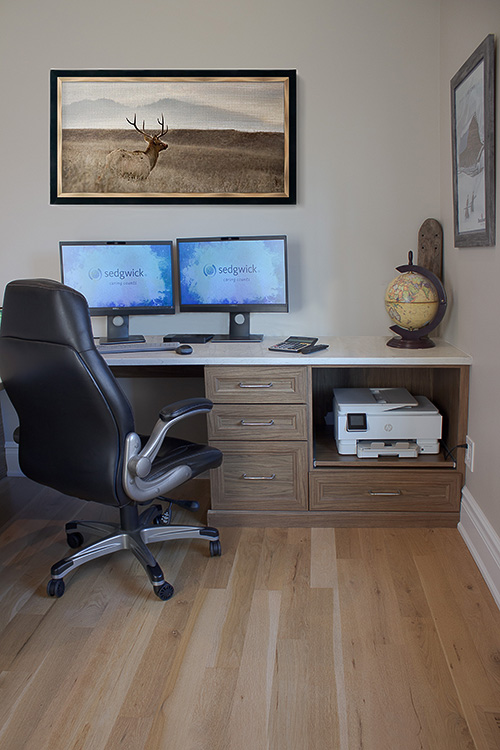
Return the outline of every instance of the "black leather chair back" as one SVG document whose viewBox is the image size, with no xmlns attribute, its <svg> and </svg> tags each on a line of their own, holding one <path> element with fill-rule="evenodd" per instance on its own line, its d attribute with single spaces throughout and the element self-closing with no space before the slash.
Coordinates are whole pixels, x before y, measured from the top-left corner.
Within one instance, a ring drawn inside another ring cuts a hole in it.
<svg viewBox="0 0 500 750">
<path fill-rule="evenodd" d="M 95 348 L 87 303 L 82 294 L 58 282 L 44 279 L 15 280 L 6 287 L 0 333 L 0 376 L 20 420 L 19 441 L 19 463 L 24 474 L 37 482 L 54 488 L 66 494 L 110 505 L 124 506 L 130 502 L 122 488 L 122 467 L 125 436 L 134 429 L 133 410 L 113 375 Z"/>
</svg>

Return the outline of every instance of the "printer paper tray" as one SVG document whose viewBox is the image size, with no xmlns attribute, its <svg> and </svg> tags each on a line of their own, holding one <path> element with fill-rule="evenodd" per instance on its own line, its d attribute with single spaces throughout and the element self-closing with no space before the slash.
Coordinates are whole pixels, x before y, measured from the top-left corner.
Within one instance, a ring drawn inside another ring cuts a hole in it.
<svg viewBox="0 0 500 750">
<path fill-rule="evenodd" d="M 357 456 L 360 458 L 377 458 L 383 456 L 396 456 L 399 458 L 416 458 L 419 454 L 419 447 L 417 443 L 413 441 L 408 441 L 394 440 L 396 441 L 359 440 L 357 443 Z"/>
</svg>

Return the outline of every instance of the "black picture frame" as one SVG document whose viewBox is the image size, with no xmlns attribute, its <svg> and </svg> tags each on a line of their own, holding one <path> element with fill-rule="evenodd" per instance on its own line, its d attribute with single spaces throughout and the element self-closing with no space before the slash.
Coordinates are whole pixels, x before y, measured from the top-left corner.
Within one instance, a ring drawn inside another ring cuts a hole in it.
<svg viewBox="0 0 500 750">
<path fill-rule="evenodd" d="M 50 70 L 50 204 L 296 204 L 296 96 L 297 76 L 295 70 L 77 70 Z"/>
<path fill-rule="evenodd" d="M 495 46 L 494 35 L 490 34 L 481 43 L 451 80 L 452 159 L 453 181 L 454 238 L 456 247 L 468 247 L 491 246 L 496 244 L 495 152 Z"/>
</svg>

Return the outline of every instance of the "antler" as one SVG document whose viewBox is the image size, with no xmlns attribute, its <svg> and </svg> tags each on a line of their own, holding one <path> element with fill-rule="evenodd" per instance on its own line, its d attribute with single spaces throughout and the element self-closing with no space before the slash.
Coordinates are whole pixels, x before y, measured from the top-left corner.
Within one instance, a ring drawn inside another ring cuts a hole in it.
<svg viewBox="0 0 500 750">
<path fill-rule="evenodd" d="M 144 136 L 151 137 L 159 138 L 165 135 L 168 131 L 168 124 L 165 130 L 164 120 L 164 116 L 162 113 L 161 120 L 157 117 L 157 121 L 161 128 L 161 132 L 153 136 L 151 136 L 145 132 L 145 122 L 143 119 L 143 124 L 142 131 L 137 125 L 136 118 L 136 114 L 134 114 L 134 118 L 133 122 L 126 118 L 126 121 L 136 129 L 140 133 Z"/>
<path fill-rule="evenodd" d="M 158 123 L 161 127 L 161 132 L 155 136 L 155 137 L 159 138 L 166 134 L 168 131 L 168 124 L 166 129 L 164 129 L 164 116 L 162 112 L 161 121 L 161 123 L 159 118 L 156 119 Z"/>
<path fill-rule="evenodd" d="M 144 130 L 145 126 L 145 122 L 143 119 L 143 127 L 142 131 L 137 125 L 136 120 L 136 114 L 134 114 L 134 121 L 132 122 L 127 118 L 126 117 L 126 121 L 131 125 L 140 133 L 145 136 L 148 135 Z"/>
</svg>

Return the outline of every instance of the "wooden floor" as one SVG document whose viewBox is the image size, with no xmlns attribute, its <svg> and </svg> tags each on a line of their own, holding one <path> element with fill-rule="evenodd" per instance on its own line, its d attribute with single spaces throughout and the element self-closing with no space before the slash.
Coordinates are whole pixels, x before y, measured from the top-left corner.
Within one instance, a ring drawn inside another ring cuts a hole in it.
<svg viewBox="0 0 500 750">
<path fill-rule="evenodd" d="M 67 553 L 62 523 L 74 516 L 103 517 L 108 510 L 63 497 L 23 479 L 0 480 L 0 633 L 0 747 L 4 750 L 450 750 L 491 750 L 500 748 L 500 613 L 456 529 L 221 529 L 223 557 L 210 559 L 206 542 L 176 542 L 153 547 L 168 579 L 176 587 L 174 598 L 164 603 L 155 597 L 142 569 L 126 551 L 81 567 L 68 577 L 66 593 L 60 600 L 45 596 L 49 566 Z M 193 517 L 177 513 L 177 521 L 191 522 Z"/>
</svg>

